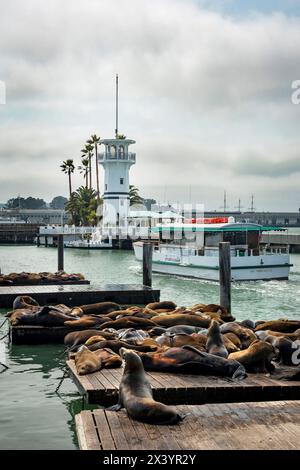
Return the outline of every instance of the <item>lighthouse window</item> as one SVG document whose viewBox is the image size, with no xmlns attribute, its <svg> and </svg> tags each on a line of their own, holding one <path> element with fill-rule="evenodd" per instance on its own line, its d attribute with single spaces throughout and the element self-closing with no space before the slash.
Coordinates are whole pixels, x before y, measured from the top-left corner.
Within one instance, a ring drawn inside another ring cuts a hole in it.
<svg viewBox="0 0 300 470">
<path fill-rule="evenodd" d="M 120 178 L 120 184 L 123 185 L 124 183 L 124 178 Z"/>
<path fill-rule="evenodd" d="M 107 190 L 107 184 L 105 184 L 105 190 Z"/>
</svg>

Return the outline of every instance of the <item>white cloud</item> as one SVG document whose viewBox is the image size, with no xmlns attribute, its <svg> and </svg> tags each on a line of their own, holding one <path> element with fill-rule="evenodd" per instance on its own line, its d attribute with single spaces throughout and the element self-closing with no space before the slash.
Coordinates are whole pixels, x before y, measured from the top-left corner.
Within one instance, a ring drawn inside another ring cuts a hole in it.
<svg viewBox="0 0 300 470">
<path fill-rule="evenodd" d="M 177 195 L 187 193 L 187 185 L 195 185 L 197 197 L 209 196 L 212 205 L 219 201 L 224 187 L 230 187 L 232 193 L 246 198 L 251 191 L 261 192 L 263 200 L 279 205 L 282 199 L 276 195 L 272 179 L 276 174 L 276 182 L 289 189 L 289 178 L 298 173 L 297 152 L 299 146 L 298 127 L 300 108 L 290 103 L 291 82 L 300 77 L 298 52 L 300 45 L 300 19 L 278 13 L 270 15 L 256 14 L 237 18 L 200 8 L 196 1 L 164 0 L 78 0 L 42 2 L 35 0 L 5 2 L 0 0 L 0 49 L 3 77 L 7 85 L 7 105 L 0 108 L 0 199 L 5 199 L 13 193 L 34 191 L 49 198 L 58 193 L 67 192 L 65 177 L 57 171 L 60 161 L 69 156 L 79 159 L 79 153 L 85 139 L 94 131 L 104 136 L 112 134 L 114 127 L 114 73 L 120 73 L 120 129 L 136 139 L 137 163 L 132 170 L 132 181 L 150 195 L 151 191 L 161 193 L 164 186 L 174 187 Z M 26 159 L 26 176 L 35 183 L 29 186 L 15 169 L 23 166 Z M 287 203 L 296 205 L 298 190 L 295 186 Z M 261 178 L 259 172 L 267 177 Z"/>
</svg>

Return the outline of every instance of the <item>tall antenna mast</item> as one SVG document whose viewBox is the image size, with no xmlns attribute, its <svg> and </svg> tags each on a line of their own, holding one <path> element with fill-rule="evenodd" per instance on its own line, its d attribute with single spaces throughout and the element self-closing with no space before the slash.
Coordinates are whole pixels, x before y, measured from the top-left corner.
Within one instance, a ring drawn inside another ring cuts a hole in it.
<svg viewBox="0 0 300 470">
<path fill-rule="evenodd" d="M 118 97 L 119 99 L 118 94 L 119 94 L 118 87 L 118 74 L 116 74 L 116 122 L 115 135 L 117 139 L 118 133 Z"/>
<path fill-rule="evenodd" d="M 254 212 L 255 211 L 254 202 L 254 196 L 252 193 L 251 198 L 251 207 L 249 208 L 251 212 Z"/>
<path fill-rule="evenodd" d="M 227 208 L 227 197 L 226 190 L 224 190 L 224 213 L 226 212 Z"/>
</svg>

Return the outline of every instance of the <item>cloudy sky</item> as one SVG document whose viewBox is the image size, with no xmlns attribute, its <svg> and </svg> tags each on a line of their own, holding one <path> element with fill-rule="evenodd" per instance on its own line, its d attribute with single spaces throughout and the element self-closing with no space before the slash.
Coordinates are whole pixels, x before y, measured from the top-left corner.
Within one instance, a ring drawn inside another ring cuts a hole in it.
<svg viewBox="0 0 300 470">
<path fill-rule="evenodd" d="M 300 77 L 300 0 L 249 1 L 244 0 L 73 0 L 44 2 L 37 0 L 0 0 L 0 79 L 6 83 L 6 105 L 0 105 L 0 202 L 17 195 L 43 197 L 47 200 L 58 194 L 67 195 L 67 179 L 58 169 L 63 159 L 72 158 L 80 165 L 80 150 L 91 132 L 107 138 L 114 133 L 114 75 L 120 73 L 120 131 L 136 140 L 137 164 L 131 169 L 131 182 L 139 187 L 143 196 L 162 200 L 204 203 L 207 210 L 222 206 L 223 192 L 226 188 L 230 207 L 234 209 L 240 197 L 245 210 L 249 207 L 251 193 L 255 194 L 255 206 L 262 210 L 297 210 L 300 206 L 300 107 L 291 103 L 291 83 Z M 82 183 L 81 174 L 74 177 L 74 186 Z"/>
</svg>

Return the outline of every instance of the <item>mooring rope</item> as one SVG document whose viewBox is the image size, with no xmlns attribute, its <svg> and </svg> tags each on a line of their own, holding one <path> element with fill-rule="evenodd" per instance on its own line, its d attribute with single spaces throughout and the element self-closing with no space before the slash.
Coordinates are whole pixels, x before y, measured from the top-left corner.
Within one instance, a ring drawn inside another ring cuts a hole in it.
<svg viewBox="0 0 300 470">
<path fill-rule="evenodd" d="M 0 361 L 0 365 L 4 368 L 4 371 L 1 371 L 1 373 L 9 369 L 9 367 Z"/>
<path fill-rule="evenodd" d="M 8 336 L 9 336 L 9 332 L 10 334 L 9 330 L 5 335 L 0 338 L 0 341 L 4 339 Z"/>
<path fill-rule="evenodd" d="M 56 389 L 55 388 L 55 393 L 57 393 L 63 382 L 68 374 L 67 368 L 65 368 L 64 371 L 62 378 L 61 378 L 59 383 Z"/>
<path fill-rule="evenodd" d="M 1 325 L 0 326 L 0 330 L 2 328 L 6 321 L 7 323 L 8 319 L 9 318 L 5 318 Z"/>
</svg>

